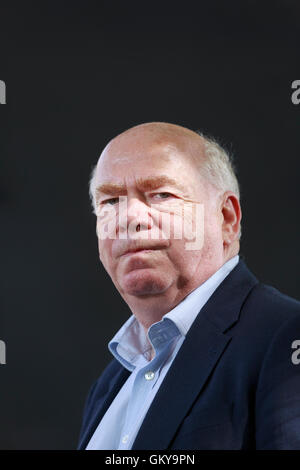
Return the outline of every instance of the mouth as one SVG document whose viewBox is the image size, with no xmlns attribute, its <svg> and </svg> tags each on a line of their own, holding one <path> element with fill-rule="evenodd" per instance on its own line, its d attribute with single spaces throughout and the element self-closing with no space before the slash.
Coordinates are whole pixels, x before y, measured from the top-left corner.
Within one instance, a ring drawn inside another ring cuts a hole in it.
<svg viewBox="0 0 300 470">
<path fill-rule="evenodd" d="M 115 247 L 115 258 L 121 258 L 131 256 L 139 254 L 142 255 L 150 254 L 154 255 L 155 251 L 159 251 L 161 252 L 169 248 L 169 240 L 161 240 L 156 242 L 156 243 L 152 241 L 147 243 L 147 241 L 136 240 L 132 241 L 122 244 L 124 243 L 116 244 Z"/>
<path fill-rule="evenodd" d="M 161 250 L 167 247 L 160 244 L 156 245 L 133 246 L 124 252 L 121 256 L 129 256 L 138 254 L 142 254 L 151 253 L 155 251 Z"/>
<path fill-rule="evenodd" d="M 121 256 L 125 257 L 123 256 L 128 256 L 140 253 L 140 254 L 144 253 L 148 253 L 154 251 L 156 251 L 161 248 L 150 248 L 152 249 L 146 248 L 138 248 L 140 249 L 130 250 L 126 252 Z"/>
</svg>

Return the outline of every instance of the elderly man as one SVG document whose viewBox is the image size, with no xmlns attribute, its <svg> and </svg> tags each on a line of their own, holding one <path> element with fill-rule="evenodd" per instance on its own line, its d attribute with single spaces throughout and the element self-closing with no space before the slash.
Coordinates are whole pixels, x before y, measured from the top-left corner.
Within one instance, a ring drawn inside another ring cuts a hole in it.
<svg viewBox="0 0 300 470">
<path fill-rule="evenodd" d="M 132 128 L 113 139 L 105 148 L 93 172 L 90 189 L 97 218 L 97 232 L 100 259 L 117 289 L 133 313 L 109 343 L 109 349 L 114 357 L 90 390 L 85 406 L 79 449 L 300 449 L 300 367 L 298 353 L 300 342 L 300 303 L 259 282 L 239 256 L 239 246 L 241 213 L 238 183 L 228 155 L 216 142 L 181 126 L 159 122 L 143 124 Z"/>
</svg>

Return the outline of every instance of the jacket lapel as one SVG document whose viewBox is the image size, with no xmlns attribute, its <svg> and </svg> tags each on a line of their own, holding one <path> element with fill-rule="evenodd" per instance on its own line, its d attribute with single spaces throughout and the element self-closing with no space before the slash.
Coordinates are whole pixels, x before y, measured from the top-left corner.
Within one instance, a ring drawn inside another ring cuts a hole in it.
<svg viewBox="0 0 300 470">
<path fill-rule="evenodd" d="M 87 445 L 98 425 L 105 413 L 108 408 L 126 380 L 129 376 L 130 372 L 122 366 L 120 364 L 120 369 L 111 381 L 109 391 L 96 402 L 93 409 L 93 413 L 92 418 L 88 424 L 81 438 L 79 443 L 78 450 L 82 450 L 86 448 Z"/>
<path fill-rule="evenodd" d="M 238 320 L 242 304 L 248 294 L 258 281 L 248 269 L 242 259 L 220 285 L 199 313 L 187 335 L 148 411 L 134 443 L 132 449 L 157 450 L 168 448 L 178 428 L 202 389 L 206 381 L 232 338 L 228 330 Z"/>
</svg>

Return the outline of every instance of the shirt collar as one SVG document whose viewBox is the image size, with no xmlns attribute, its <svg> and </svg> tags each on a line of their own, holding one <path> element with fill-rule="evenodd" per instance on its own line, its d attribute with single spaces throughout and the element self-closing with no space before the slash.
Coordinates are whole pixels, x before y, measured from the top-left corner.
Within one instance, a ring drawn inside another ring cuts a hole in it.
<svg viewBox="0 0 300 470">
<path fill-rule="evenodd" d="M 206 281 L 190 293 L 173 309 L 162 317 L 162 320 L 151 325 L 146 336 L 144 329 L 137 320 L 135 316 L 131 315 L 128 319 L 114 336 L 108 345 L 109 350 L 120 363 L 129 370 L 133 370 L 140 361 L 142 355 L 145 362 L 153 345 L 156 352 L 164 342 L 166 343 L 178 335 L 186 336 L 187 333 L 193 322 L 204 305 L 216 289 L 230 272 L 237 264 L 240 256 L 236 255 L 228 261 Z"/>
</svg>

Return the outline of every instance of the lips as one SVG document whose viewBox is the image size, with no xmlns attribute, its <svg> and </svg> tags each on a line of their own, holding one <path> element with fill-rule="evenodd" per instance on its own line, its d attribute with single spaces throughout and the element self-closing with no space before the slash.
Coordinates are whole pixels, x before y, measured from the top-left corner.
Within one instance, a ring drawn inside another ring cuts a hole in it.
<svg viewBox="0 0 300 470">
<path fill-rule="evenodd" d="M 112 258 L 116 259 L 121 258 L 126 255 L 130 255 L 143 250 L 150 250 L 150 251 L 167 249 L 170 245 L 170 240 L 168 239 L 151 240 L 141 239 L 120 239 L 116 238 L 118 239 L 113 240 L 111 250 Z"/>
<path fill-rule="evenodd" d="M 161 249 L 161 247 L 155 247 L 151 248 L 146 247 L 142 248 L 128 250 L 124 253 L 123 254 L 122 256 L 128 255 L 140 252 L 147 252 L 155 250 Z"/>
</svg>

